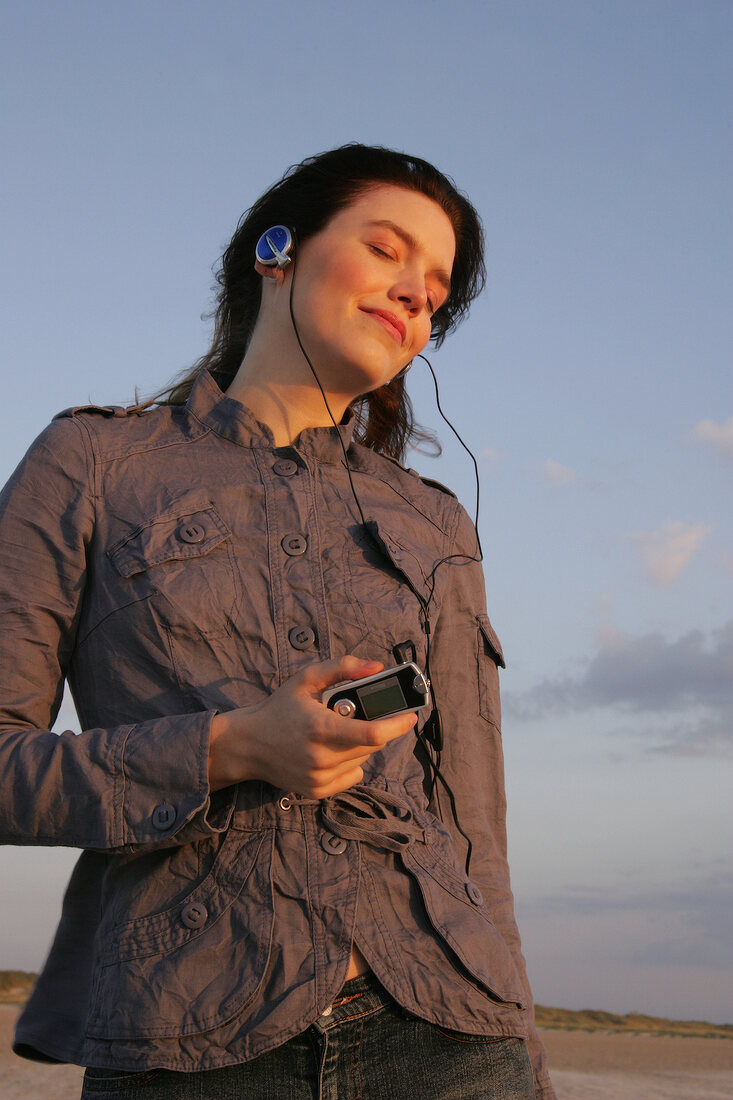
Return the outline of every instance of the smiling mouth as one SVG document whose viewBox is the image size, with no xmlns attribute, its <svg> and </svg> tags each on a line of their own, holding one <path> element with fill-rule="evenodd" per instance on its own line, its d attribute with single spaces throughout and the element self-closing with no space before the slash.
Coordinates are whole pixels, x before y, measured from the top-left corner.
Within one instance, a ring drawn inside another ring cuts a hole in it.
<svg viewBox="0 0 733 1100">
<path fill-rule="evenodd" d="M 363 309 L 363 311 L 379 322 L 400 347 L 403 344 L 406 336 L 406 326 L 395 315 L 388 311 L 381 310 Z"/>
</svg>

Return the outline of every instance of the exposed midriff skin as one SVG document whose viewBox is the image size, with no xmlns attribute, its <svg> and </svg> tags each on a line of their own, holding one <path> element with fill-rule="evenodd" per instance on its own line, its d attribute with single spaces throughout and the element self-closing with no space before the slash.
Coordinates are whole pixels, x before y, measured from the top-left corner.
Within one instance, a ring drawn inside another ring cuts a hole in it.
<svg viewBox="0 0 733 1100">
<path fill-rule="evenodd" d="M 347 977 L 347 981 L 367 972 L 370 968 L 365 959 L 357 947 L 352 946 L 352 949 Z"/>
</svg>

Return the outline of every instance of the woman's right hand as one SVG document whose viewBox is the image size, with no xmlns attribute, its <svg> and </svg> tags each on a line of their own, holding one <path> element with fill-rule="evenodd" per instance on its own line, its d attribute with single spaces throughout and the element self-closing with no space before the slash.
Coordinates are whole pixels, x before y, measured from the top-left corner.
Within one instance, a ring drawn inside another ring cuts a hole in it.
<svg viewBox="0 0 733 1100">
<path fill-rule="evenodd" d="M 209 756 L 209 784 L 212 791 L 246 780 L 263 780 L 280 789 L 317 799 L 326 798 L 359 783 L 363 778 L 362 766 L 371 754 L 412 729 L 418 719 L 413 712 L 369 722 L 341 717 L 321 703 L 322 692 L 332 685 L 376 674 L 383 668 L 382 663 L 346 656 L 339 659 L 313 663 L 286 681 L 262 703 L 216 715 L 212 720 Z"/>
</svg>

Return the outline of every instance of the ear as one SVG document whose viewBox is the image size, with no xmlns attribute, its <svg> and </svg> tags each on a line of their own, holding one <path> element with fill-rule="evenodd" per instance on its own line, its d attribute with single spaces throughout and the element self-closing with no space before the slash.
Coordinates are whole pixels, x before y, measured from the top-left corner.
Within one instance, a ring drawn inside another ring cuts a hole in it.
<svg viewBox="0 0 733 1100">
<path fill-rule="evenodd" d="M 275 281 L 279 286 L 284 282 L 286 269 L 281 269 L 276 266 L 269 266 L 262 263 L 258 260 L 255 260 L 254 269 L 261 277 Z"/>
</svg>

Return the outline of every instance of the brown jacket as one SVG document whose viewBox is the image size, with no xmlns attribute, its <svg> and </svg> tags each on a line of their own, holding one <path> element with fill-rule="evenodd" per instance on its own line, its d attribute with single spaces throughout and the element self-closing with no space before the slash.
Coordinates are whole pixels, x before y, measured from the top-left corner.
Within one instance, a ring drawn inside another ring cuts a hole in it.
<svg viewBox="0 0 733 1100">
<path fill-rule="evenodd" d="M 553 1097 L 536 1034 L 509 886 L 497 668 L 502 652 L 484 609 L 484 591 L 472 524 L 454 496 L 353 442 L 348 449 L 354 482 L 371 534 L 359 521 L 335 429 L 308 429 L 292 447 L 275 448 L 267 429 L 203 374 L 185 407 L 143 412 L 88 408 L 62 413 L 32 446 L 0 500 L 0 842 L 68 845 L 84 849 L 70 883 L 51 955 L 18 1025 L 16 1048 L 21 1054 L 131 1070 L 157 1065 L 179 1070 L 207 1069 L 253 1058 L 305 1029 L 335 997 L 344 981 L 353 940 L 380 981 L 405 1009 L 435 1023 L 465 1032 L 529 1038 L 538 1096 Z M 435 573 L 430 670 L 446 731 L 440 768 L 455 795 L 459 823 L 474 843 L 469 880 L 464 871 L 466 848 L 441 787 L 431 803 L 413 734 L 400 739 L 370 758 L 362 785 L 319 804 L 253 781 L 210 795 L 207 784 L 208 736 L 213 713 L 257 703 L 310 661 L 350 653 L 391 663 L 391 646 L 412 637 L 424 666 L 425 641 L 416 591 L 427 600 L 435 562 L 458 552 Z M 67 677 L 84 733 L 50 734 Z M 349 445 L 351 426 L 338 428 Z"/>
</svg>

